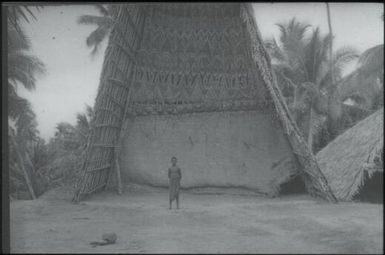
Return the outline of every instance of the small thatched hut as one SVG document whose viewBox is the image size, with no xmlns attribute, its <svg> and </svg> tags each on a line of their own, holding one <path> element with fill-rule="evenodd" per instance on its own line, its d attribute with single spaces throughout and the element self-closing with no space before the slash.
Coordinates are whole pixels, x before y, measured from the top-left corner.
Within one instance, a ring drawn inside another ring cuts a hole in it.
<svg viewBox="0 0 385 255">
<path fill-rule="evenodd" d="M 321 169 L 326 177 L 331 188 L 337 199 L 348 201 L 363 198 L 371 198 L 375 197 L 380 198 L 383 192 L 383 184 L 382 180 L 383 170 L 383 108 L 358 123 L 353 127 L 346 131 L 321 150 L 316 156 Z"/>
</svg>

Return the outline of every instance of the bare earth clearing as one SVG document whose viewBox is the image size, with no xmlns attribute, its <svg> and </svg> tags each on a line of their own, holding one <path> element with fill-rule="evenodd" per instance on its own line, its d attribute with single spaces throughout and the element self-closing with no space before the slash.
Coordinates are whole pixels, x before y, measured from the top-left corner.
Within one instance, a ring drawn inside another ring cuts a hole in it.
<svg viewBox="0 0 385 255">
<path fill-rule="evenodd" d="M 292 195 L 273 199 L 247 194 L 201 194 L 181 191 L 181 210 L 168 210 L 168 190 L 136 186 L 129 186 L 121 197 L 112 192 L 107 192 L 96 194 L 77 205 L 69 203 L 73 192 L 63 187 L 50 191 L 35 201 L 11 201 L 11 252 L 48 253 L 84 252 L 89 253 L 304 253 L 383 253 L 383 205 L 364 203 L 340 203 L 336 205 L 317 200 L 305 195 Z M 101 235 L 105 232 L 115 232 L 118 236 L 117 244 L 93 247 L 88 242 L 101 240 Z"/>
</svg>

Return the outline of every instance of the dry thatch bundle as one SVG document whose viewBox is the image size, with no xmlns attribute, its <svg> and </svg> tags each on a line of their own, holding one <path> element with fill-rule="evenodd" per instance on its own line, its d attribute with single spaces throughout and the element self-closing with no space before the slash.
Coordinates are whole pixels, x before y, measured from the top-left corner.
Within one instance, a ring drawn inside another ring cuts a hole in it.
<svg viewBox="0 0 385 255">
<path fill-rule="evenodd" d="M 320 167 L 326 177 L 331 188 L 337 199 L 342 200 L 349 201 L 353 199 L 355 195 L 359 192 L 364 183 L 366 172 L 370 179 L 375 172 L 383 172 L 383 108 L 373 114 L 356 124 L 356 125 L 339 136 L 319 152 L 316 156 Z"/>
</svg>

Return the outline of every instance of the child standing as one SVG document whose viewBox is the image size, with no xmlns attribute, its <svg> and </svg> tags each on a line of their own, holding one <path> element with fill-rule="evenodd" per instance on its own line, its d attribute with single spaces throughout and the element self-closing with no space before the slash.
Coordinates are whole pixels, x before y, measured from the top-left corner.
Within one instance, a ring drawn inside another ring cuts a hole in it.
<svg viewBox="0 0 385 255">
<path fill-rule="evenodd" d="M 170 183 L 169 192 L 170 190 L 169 199 L 169 209 L 173 208 L 172 207 L 172 202 L 175 198 L 177 206 L 177 209 L 179 209 L 179 192 L 181 176 L 181 170 L 177 165 L 177 158 L 172 156 L 171 161 L 172 165 L 168 170 L 168 176 Z"/>
</svg>

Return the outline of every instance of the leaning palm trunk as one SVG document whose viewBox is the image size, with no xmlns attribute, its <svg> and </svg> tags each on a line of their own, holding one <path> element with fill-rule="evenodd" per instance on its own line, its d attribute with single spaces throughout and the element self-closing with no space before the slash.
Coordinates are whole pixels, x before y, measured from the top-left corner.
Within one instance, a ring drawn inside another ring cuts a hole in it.
<svg viewBox="0 0 385 255">
<path fill-rule="evenodd" d="M 16 154 L 18 160 L 18 164 L 20 167 L 24 175 L 25 180 L 32 199 L 36 199 L 36 196 L 30 179 L 27 171 L 25 167 L 23 158 L 19 150 L 19 148 L 17 144 L 13 134 L 10 135 L 12 145 L 14 146 Z"/>
</svg>

